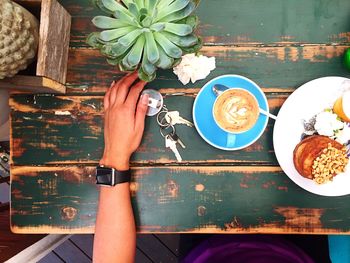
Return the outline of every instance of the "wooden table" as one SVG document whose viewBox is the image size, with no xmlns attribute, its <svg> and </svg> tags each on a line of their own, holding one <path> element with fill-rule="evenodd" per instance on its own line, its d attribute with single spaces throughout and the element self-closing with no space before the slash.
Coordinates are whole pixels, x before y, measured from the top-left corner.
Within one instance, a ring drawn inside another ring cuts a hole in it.
<svg viewBox="0 0 350 263">
<path fill-rule="evenodd" d="M 274 155 L 272 140 L 273 123 L 271 119 L 263 135 L 255 144 L 241 151 L 229 152 L 216 149 L 205 143 L 193 128 L 178 127 L 178 133 L 188 147 L 181 152 L 184 162 L 176 163 L 173 153 L 164 148 L 164 142 L 159 133 L 155 118 L 147 118 L 143 142 L 133 159 L 132 200 L 139 232 L 258 233 L 350 233 L 350 196 L 340 197 L 324 197 L 311 194 L 295 185 L 281 170 Z M 18 233 L 90 233 L 94 231 L 98 193 L 98 189 L 95 185 L 94 168 L 102 154 L 103 145 L 102 98 L 111 81 L 124 75 L 115 68 L 107 64 L 97 51 L 89 48 L 85 42 L 86 35 L 95 29 L 90 21 L 93 16 L 102 13 L 90 6 L 90 0 L 60 0 L 73 17 L 68 70 L 68 94 L 64 96 L 40 95 L 16 95 L 11 98 L 12 113 L 11 138 L 12 164 L 12 198 L 11 209 L 12 229 Z M 163 94 L 185 92 L 183 96 L 166 96 L 165 102 L 169 109 L 178 109 L 184 117 L 191 119 L 192 104 L 196 95 L 205 82 L 219 75 L 232 73 L 247 76 L 262 86 L 268 98 L 272 113 L 276 114 L 286 98 L 300 85 L 314 78 L 332 75 L 350 77 L 341 62 L 344 50 L 350 46 L 350 2 L 346 0 L 321 1 L 314 0 L 208 0 L 202 2 L 197 12 L 201 20 L 200 31 L 205 43 L 202 53 L 217 58 L 217 68 L 207 79 L 184 87 L 170 71 L 159 71 L 157 80 L 149 84 L 149 88 L 159 89 Z"/>
</svg>

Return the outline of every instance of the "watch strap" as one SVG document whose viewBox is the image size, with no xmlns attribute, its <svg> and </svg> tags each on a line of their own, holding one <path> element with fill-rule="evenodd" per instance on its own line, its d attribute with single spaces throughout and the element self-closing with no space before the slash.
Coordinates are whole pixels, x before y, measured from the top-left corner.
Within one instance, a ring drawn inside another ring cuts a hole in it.
<svg viewBox="0 0 350 263">
<path fill-rule="evenodd" d="M 131 173 L 130 170 L 120 171 L 113 168 L 106 167 L 102 166 L 98 166 L 97 168 L 96 175 L 96 183 L 100 185 L 114 186 L 117 184 L 125 183 L 126 182 L 130 182 L 131 177 Z"/>
</svg>

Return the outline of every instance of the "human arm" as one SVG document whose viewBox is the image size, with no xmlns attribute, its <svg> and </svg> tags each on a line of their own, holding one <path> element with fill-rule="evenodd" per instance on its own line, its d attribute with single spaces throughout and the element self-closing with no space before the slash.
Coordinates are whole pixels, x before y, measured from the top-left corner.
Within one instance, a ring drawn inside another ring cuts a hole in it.
<svg viewBox="0 0 350 263">
<path fill-rule="evenodd" d="M 104 99 L 105 117 L 104 133 L 105 137 L 105 148 L 100 164 L 109 167 L 122 171 L 129 169 L 129 161 L 132 154 L 138 147 L 142 138 L 144 127 L 144 122 L 148 101 L 148 96 L 144 96 L 138 101 L 139 96 L 146 83 L 142 81 L 138 81 L 133 85 L 137 78 L 137 73 L 132 73 L 116 83 L 112 83 L 111 87 L 107 92 Z M 133 212 L 130 199 L 129 183 L 124 183 L 111 187 L 101 187 L 99 201 L 95 231 L 93 261 L 97 263 L 108 262 L 120 262 L 125 263 L 134 261 L 134 257 L 136 244 L 136 233 Z"/>
</svg>

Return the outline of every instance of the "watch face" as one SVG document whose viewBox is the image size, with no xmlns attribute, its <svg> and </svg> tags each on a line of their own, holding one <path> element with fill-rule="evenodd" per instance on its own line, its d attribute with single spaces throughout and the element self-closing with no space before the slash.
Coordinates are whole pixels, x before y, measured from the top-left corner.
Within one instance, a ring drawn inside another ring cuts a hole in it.
<svg viewBox="0 0 350 263">
<path fill-rule="evenodd" d="M 111 175 L 112 171 L 112 169 L 111 168 L 103 167 L 99 166 L 98 168 L 97 166 L 97 175 L 101 175 L 102 176 L 107 175 Z"/>
<path fill-rule="evenodd" d="M 112 179 L 113 169 L 105 167 L 98 166 L 96 169 L 96 182 L 97 184 L 108 185 L 110 186 L 113 185 Z"/>
</svg>

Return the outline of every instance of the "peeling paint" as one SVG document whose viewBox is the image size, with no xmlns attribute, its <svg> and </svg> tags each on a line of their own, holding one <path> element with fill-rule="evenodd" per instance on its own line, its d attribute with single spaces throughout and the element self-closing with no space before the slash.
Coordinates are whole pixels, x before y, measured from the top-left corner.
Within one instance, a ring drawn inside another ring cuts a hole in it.
<svg viewBox="0 0 350 263">
<path fill-rule="evenodd" d="M 204 191 L 205 187 L 203 184 L 196 184 L 195 186 L 195 190 L 199 192 L 200 192 Z"/>
<path fill-rule="evenodd" d="M 307 208 L 287 207 L 276 207 L 275 210 L 278 214 L 282 215 L 285 219 L 285 223 L 287 227 L 309 228 L 311 225 L 313 228 L 317 228 L 321 229 L 322 227 L 321 219 L 320 219 L 325 210 L 323 209 L 311 209 Z"/>
<path fill-rule="evenodd" d="M 132 196 L 136 196 L 136 194 L 139 189 L 139 183 L 135 182 L 131 182 L 130 185 L 130 191 Z"/>
<path fill-rule="evenodd" d="M 197 209 L 197 213 L 199 217 L 201 217 L 205 215 L 206 213 L 206 207 L 204 206 L 199 206 Z"/>
<path fill-rule="evenodd" d="M 71 115 L 71 112 L 67 111 L 55 111 L 55 115 L 61 115 L 59 116 L 64 115 Z"/>
<path fill-rule="evenodd" d="M 76 208 L 72 207 L 65 207 L 61 208 L 61 211 L 62 219 L 68 221 L 72 221 L 76 218 L 78 211 Z"/>
<path fill-rule="evenodd" d="M 177 183 L 173 180 L 169 180 L 168 183 L 168 192 L 171 197 L 176 198 L 178 195 L 179 191 L 179 187 Z"/>
</svg>

